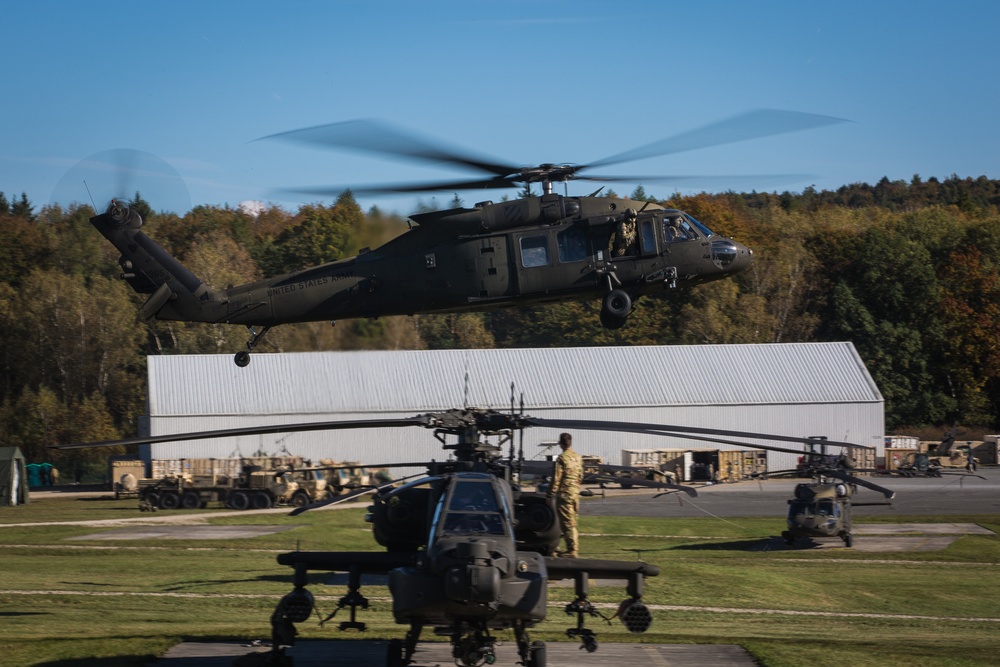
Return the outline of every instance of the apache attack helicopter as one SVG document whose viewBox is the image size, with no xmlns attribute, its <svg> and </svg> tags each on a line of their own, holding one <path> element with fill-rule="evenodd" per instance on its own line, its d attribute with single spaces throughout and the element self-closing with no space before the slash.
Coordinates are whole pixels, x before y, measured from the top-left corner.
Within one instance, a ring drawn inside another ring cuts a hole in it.
<svg viewBox="0 0 1000 667">
<path fill-rule="evenodd" d="M 349 619 L 340 623 L 340 629 L 366 629 L 355 614 L 369 605 L 361 591 L 362 575 L 388 575 L 396 623 L 410 626 L 404 640 L 390 642 L 388 660 L 391 665 L 410 664 L 425 626 L 449 638 L 457 665 L 475 667 L 496 662 L 494 629 L 513 629 L 521 663 L 527 667 L 546 667 L 545 643 L 530 640 L 528 630 L 546 619 L 548 582 L 567 578 L 574 581 L 575 599 L 563 608 L 577 623 L 565 631 L 591 653 L 598 648 L 595 632 L 584 625 L 588 618 L 604 617 L 588 599 L 590 577 L 625 582 L 627 596 L 616 614 L 631 632 L 647 631 L 653 618 L 642 600 L 644 579 L 661 573 L 657 565 L 636 561 L 551 557 L 561 537 L 552 500 L 539 492 L 521 488 L 521 474 L 551 475 L 552 462 L 524 461 L 523 430 L 529 427 L 635 433 L 756 446 L 725 439 L 731 437 L 810 443 L 808 438 L 660 424 L 531 417 L 513 409 L 508 413 L 470 407 L 400 418 L 284 424 L 134 438 L 106 442 L 54 446 L 59 449 L 146 444 L 232 436 L 365 428 L 429 427 L 453 458 L 445 462 L 381 464 L 377 467 L 426 467 L 428 471 L 400 486 L 384 485 L 377 488 L 367 519 L 372 525 L 373 537 L 386 551 L 344 552 L 289 552 L 278 556 L 278 562 L 294 569 L 293 590 L 281 599 L 271 617 L 274 653 L 295 642 L 295 624 L 307 621 L 316 609 L 313 596 L 307 588 L 309 570 L 348 573 L 348 591 L 334 610 L 349 609 Z M 693 488 L 636 478 L 637 486 L 696 494 Z M 356 497 L 363 489 L 347 495 L 295 509 L 292 514 Z M 514 432 L 521 432 L 521 445 L 515 453 Z M 483 440 L 484 436 L 497 436 L 497 445 Z M 799 451 L 765 445 L 777 451 Z M 503 445 L 510 444 L 504 458 Z"/>
<path fill-rule="evenodd" d="M 637 299 L 646 294 L 684 288 L 734 275 L 751 265 L 753 251 L 734 240 L 722 237 L 686 213 L 649 202 L 613 197 L 559 195 L 552 184 L 571 180 L 675 182 L 712 177 L 648 177 L 582 175 L 585 170 L 661 155 L 822 126 L 842 119 L 796 112 L 760 109 L 584 165 L 560 164 L 517 166 L 441 147 L 373 121 L 356 121 L 297 130 L 264 138 L 366 151 L 477 170 L 487 177 L 446 182 L 305 190 L 299 191 L 328 197 L 350 189 L 356 193 L 506 189 L 540 183 L 542 194 L 509 201 L 483 201 L 469 207 L 411 215 L 411 229 L 380 247 L 353 257 L 239 286 L 213 290 L 140 230 L 143 220 L 125 199 L 116 199 L 90 221 L 121 253 L 122 278 L 138 293 L 150 295 L 140 310 L 146 319 L 242 324 L 252 333 L 245 350 L 234 355 L 237 366 L 246 366 L 254 349 L 272 326 L 289 323 L 416 314 L 475 311 L 584 298 L 601 299 L 600 321 L 605 328 L 623 327 Z"/>
</svg>

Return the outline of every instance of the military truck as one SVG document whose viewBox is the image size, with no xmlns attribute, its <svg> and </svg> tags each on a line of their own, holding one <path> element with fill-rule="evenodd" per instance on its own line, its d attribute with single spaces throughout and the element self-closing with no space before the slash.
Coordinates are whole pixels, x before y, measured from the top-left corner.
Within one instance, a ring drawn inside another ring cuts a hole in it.
<svg viewBox="0 0 1000 667">
<path fill-rule="evenodd" d="M 245 464 L 238 474 L 234 475 L 223 472 L 197 473 L 186 471 L 170 473 L 154 480 L 140 480 L 138 492 L 140 500 L 147 508 L 168 509 L 199 509 L 214 501 L 221 502 L 228 508 L 239 510 L 254 509 L 266 509 L 278 505 L 302 506 L 330 497 L 324 469 L 299 468 L 289 465 L 276 469 L 264 469 L 261 465 Z"/>
</svg>

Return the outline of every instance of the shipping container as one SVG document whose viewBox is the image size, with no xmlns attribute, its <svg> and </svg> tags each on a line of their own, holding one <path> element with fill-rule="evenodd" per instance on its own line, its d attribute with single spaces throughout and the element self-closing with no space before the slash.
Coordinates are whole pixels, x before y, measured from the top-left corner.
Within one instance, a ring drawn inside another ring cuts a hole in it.
<svg viewBox="0 0 1000 667">
<path fill-rule="evenodd" d="M 917 453 L 917 448 L 901 447 L 887 447 L 885 451 L 885 469 L 889 471 L 898 470 L 900 465 L 906 463 L 908 459 L 908 455 Z"/>
</svg>

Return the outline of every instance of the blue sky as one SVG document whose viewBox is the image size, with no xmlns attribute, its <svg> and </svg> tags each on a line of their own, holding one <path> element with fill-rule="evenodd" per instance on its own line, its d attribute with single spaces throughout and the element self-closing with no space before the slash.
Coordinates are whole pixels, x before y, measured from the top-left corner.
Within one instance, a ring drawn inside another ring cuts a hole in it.
<svg viewBox="0 0 1000 667">
<path fill-rule="evenodd" d="M 365 155 L 255 139 L 287 130 L 359 118 L 377 118 L 449 144 L 515 164 L 584 163 L 756 108 L 788 109 L 849 119 L 848 123 L 633 162 L 600 171 L 625 174 L 805 174 L 808 178 L 776 183 L 771 179 L 740 179 L 734 189 L 782 190 L 833 189 L 848 183 L 954 175 L 1000 177 L 1000 125 L 997 121 L 1000 2 L 959 0 L 955 2 L 651 1 L 529 0 L 263 2 L 248 0 L 136 2 L 34 0 L 4 4 L 0 62 L 4 63 L 0 187 L 9 196 L 25 192 L 36 206 L 69 198 L 90 201 L 73 168 L 90 155 L 121 148 L 151 153 L 182 177 L 191 204 L 235 205 L 244 200 L 266 200 L 291 209 L 316 198 L 275 193 L 276 188 L 435 180 L 477 174 Z M 408 214 L 417 200 L 412 196 L 358 197 L 362 204 Z M 92 193 L 99 206 L 118 193 L 97 182 Z M 139 169 L 125 186 L 155 193 Z M 178 209 L 170 194 L 147 197 L 156 208 Z M 686 185 L 682 192 L 727 189 L 708 181 Z M 467 204 L 505 193 L 461 193 Z M 674 187 L 646 184 L 647 192 L 666 197 Z M 586 194 L 595 186 L 576 182 L 569 193 Z M 622 195 L 635 184 L 613 186 Z"/>
</svg>

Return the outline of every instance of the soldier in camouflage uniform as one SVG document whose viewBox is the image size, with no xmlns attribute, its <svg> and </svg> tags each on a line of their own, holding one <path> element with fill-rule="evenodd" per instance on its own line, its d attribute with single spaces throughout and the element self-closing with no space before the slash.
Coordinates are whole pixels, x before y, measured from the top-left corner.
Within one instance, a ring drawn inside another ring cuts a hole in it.
<svg viewBox="0 0 1000 667">
<path fill-rule="evenodd" d="M 579 509 L 579 486 L 584 473 L 582 456 L 572 449 L 572 436 L 568 433 L 562 433 L 558 439 L 562 452 L 555 461 L 555 469 L 551 485 L 548 492 L 548 497 L 555 497 L 557 513 L 561 529 L 567 548 L 565 552 L 557 552 L 560 557 L 578 557 L 578 544 L 577 517 Z"/>
<path fill-rule="evenodd" d="M 637 232 L 636 228 L 637 212 L 631 208 L 627 208 L 624 214 L 624 216 L 615 232 L 613 243 L 612 255 L 616 257 L 637 254 Z"/>
</svg>

